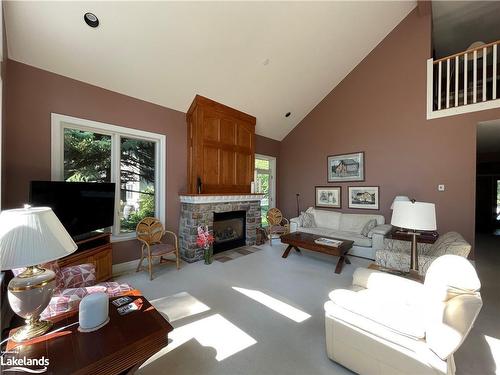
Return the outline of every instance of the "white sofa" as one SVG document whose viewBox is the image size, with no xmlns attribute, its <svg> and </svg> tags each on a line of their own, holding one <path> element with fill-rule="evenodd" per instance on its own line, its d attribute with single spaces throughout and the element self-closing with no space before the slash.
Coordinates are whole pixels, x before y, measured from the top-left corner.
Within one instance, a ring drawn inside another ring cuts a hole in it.
<svg viewBox="0 0 500 375">
<path fill-rule="evenodd" d="M 354 245 L 348 254 L 369 258 L 374 260 L 376 250 L 383 248 L 385 235 L 391 230 L 392 226 L 385 224 L 385 220 L 384 216 L 375 214 L 348 214 L 335 211 L 321 210 L 310 207 L 306 212 L 314 216 L 315 227 L 306 228 L 301 225 L 298 217 L 290 219 L 290 232 L 298 231 L 316 234 L 322 236 L 354 241 Z M 376 220 L 377 226 L 370 231 L 367 236 L 362 235 L 361 233 L 366 223 L 372 219 Z"/>
<path fill-rule="evenodd" d="M 453 356 L 468 335 L 481 309 L 480 282 L 472 265 L 467 259 L 456 255 L 445 255 L 436 259 L 430 266 L 423 284 L 407 279 L 378 271 L 361 268 L 354 271 L 352 288 L 334 290 L 329 295 L 330 300 L 324 304 L 327 355 L 331 359 L 360 374 L 442 374 L 451 375 L 455 373 L 455 365 Z"/>
</svg>

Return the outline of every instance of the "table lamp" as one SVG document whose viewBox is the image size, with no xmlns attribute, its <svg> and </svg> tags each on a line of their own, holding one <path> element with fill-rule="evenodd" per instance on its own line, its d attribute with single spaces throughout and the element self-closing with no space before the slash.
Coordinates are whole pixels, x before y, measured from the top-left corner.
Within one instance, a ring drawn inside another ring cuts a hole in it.
<svg viewBox="0 0 500 375">
<path fill-rule="evenodd" d="M 417 242 L 416 237 L 421 234 L 416 231 L 428 231 L 437 230 L 436 221 L 435 206 L 433 203 L 419 202 L 413 201 L 398 201 L 394 202 L 391 224 L 398 227 L 404 228 L 410 230 L 407 234 L 412 235 L 412 239 L 410 265 L 410 273 L 414 273 L 418 274 L 418 261 Z"/>
<path fill-rule="evenodd" d="M 394 204 L 399 201 L 404 201 L 409 202 L 410 200 L 408 196 L 405 196 L 399 195 L 395 197 L 392 204 L 391 205 L 390 209 L 393 210 L 394 208 Z"/>
<path fill-rule="evenodd" d="M 35 207 L 26 206 L 22 209 L 5 210 L 0 213 L 0 270 L 8 270 L 25 267 L 24 271 L 10 281 L 8 287 L 8 297 L 12 310 L 18 315 L 25 319 L 26 325 L 18 329 L 11 339 L 17 342 L 25 341 L 41 335 L 48 331 L 53 323 L 40 320 L 40 314 L 48 305 L 53 294 L 56 283 L 56 275 L 52 270 L 41 268 L 40 264 L 50 262 L 73 253 L 78 247 L 51 209 L 47 207 Z"/>
</svg>

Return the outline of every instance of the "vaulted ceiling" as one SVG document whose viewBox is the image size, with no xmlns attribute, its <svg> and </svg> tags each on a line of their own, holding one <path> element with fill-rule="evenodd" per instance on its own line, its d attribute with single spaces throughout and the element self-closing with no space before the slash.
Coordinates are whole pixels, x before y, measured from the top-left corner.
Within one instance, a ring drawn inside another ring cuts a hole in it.
<svg viewBox="0 0 500 375">
<path fill-rule="evenodd" d="M 84 1 L 50 2 L 6 1 L 4 7 L 9 58 L 30 65 L 127 95 L 185 112 L 197 93 L 258 117 L 256 133 L 281 141 L 385 36 L 415 7 L 415 2 L 370 1 L 364 2 L 92 2 Z M 83 22 L 85 12 L 94 12 L 100 20 L 99 28 L 92 29 Z"/>
</svg>

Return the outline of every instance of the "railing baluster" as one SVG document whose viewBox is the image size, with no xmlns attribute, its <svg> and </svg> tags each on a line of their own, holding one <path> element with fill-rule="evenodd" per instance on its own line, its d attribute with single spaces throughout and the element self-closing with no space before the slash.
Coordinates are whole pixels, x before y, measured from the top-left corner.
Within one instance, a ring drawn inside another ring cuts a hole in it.
<svg viewBox="0 0 500 375">
<path fill-rule="evenodd" d="M 482 94 L 482 100 L 485 101 L 487 100 L 487 87 L 486 76 L 487 56 L 487 47 L 483 48 L 483 82 L 482 87 L 483 85 Z"/>
<path fill-rule="evenodd" d="M 467 68 L 468 70 L 467 64 L 468 66 L 468 55 L 466 52 L 464 55 L 464 91 L 463 95 L 464 97 L 463 104 L 466 105 L 467 103 L 467 93 L 468 85 L 467 83 L 468 75 Z"/>
<path fill-rule="evenodd" d="M 441 108 L 441 95 L 442 77 L 442 65 L 441 61 L 439 61 L 438 66 L 438 110 L 442 109 Z"/>
<path fill-rule="evenodd" d="M 450 106 L 450 59 L 447 59 L 447 63 L 446 80 L 446 108 L 449 108 Z"/>
<path fill-rule="evenodd" d="M 473 55 L 473 103 L 476 103 L 477 101 L 477 50 L 474 50 Z"/>
<path fill-rule="evenodd" d="M 493 80 L 492 99 L 496 99 L 497 97 L 497 45 L 496 43 L 493 47 Z"/>
<path fill-rule="evenodd" d="M 459 87 L 459 75 L 460 71 L 459 60 L 459 56 L 456 56 L 455 59 L 455 107 L 458 107 Z"/>
</svg>

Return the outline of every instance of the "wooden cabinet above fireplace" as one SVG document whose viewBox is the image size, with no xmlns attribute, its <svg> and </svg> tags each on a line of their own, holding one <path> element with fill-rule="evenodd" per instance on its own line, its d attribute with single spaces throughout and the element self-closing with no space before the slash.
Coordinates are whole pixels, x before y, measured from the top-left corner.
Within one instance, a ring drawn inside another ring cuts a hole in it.
<svg viewBox="0 0 500 375">
<path fill-rule="evenodd" d="M 254 117 L 201 96 L 197 95 L 190 107 L 187 114 L 188 140 L 188 189 L 190 194 L 201 193 L 207 194 L 218 193 L 249 193 L 254 174 L 255 130 L 256 119 Z"/>
</svg>

